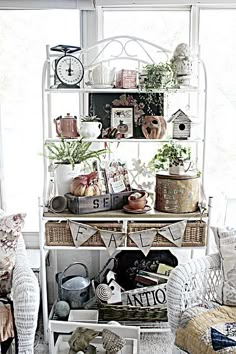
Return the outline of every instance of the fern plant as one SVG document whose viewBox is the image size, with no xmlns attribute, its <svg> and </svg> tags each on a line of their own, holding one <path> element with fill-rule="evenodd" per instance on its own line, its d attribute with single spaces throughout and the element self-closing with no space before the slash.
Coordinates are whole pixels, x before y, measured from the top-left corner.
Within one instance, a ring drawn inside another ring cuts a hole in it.
<svg viewBox="0 0 236 354">
<path fill-rule="evenodd" d="M 94 150 L 96 151 L 89 150 L 91 146 L 92 142 L 85 142 L 81 139 L 69 141 L 62 139 L 60 143 L 51 142 L 47 142 L 45 145 L 49 152 L 48 157 L 51 160 L 61 164 L 70 164 L 73 170 L 76 164 L 86 161 L 90 159 L 99 159 L 100 161 L 100 156 L 106 154 L 107 150 L 106 149 Z"/>
</svg>

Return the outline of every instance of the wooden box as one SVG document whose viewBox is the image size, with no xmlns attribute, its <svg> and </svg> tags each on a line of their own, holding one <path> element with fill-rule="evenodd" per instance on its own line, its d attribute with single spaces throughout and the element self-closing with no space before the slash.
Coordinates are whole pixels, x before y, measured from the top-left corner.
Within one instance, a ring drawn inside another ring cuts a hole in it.
<svg viewBox="0 0 236 354">
<path fill-rule="evenodd" d="M 128 191 L 117 193 L 115 193 L 111 194 L 111 209 L 113 210 L 122 209 L 123 207 L 124 206 L 128 204 L 128 198 L 130 194 L 134 193 L 134 190 L 130 191 Z"/>
<path fill-rule="evenodd" d="M 100 196 L 84 197 L 77 197 L 69 193 L 65 194 L 65 195 L 67 199 L 67 204 L 69 211 L 75 214 L 83 214 L 92 213 L 110 210 L 111 208 L 111 198 L 110 194 L 105 194 Z"/>
<path fill-rule="evenodd" d="M 127 70 L 121 69 L 123 70 L 118 71 L 116 75 L 116 87 L 119 88 L 125 88 L 129 89 L 133 88 L 137 88 L 137 74 L 136 70 Z"/>
</svg>

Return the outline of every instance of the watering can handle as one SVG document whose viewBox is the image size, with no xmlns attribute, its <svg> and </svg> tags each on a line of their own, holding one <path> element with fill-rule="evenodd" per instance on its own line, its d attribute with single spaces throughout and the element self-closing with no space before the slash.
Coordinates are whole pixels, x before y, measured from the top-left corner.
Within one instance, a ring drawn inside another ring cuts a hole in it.
<svg viewBox="0 0 236 354">
<path fill-rule="evenodd" d="M 88 269 L 85 264 L 78 262 L 73 262 L 75 263 L 71 264 L 65 268 L 61 275 L 61 281 L 64 276 L 66 271 L 70 268 L 76 265 L 82 265 L 80 266 L 84 267 L 86 274 L 86 278 L 90 277 L 89 276 L 88 273 Z"/>
</svg>

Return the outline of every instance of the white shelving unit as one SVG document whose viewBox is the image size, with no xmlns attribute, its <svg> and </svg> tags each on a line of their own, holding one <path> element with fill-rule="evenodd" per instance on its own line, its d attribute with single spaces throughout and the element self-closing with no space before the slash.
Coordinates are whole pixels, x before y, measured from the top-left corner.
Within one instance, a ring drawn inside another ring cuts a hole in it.
<svg viewBox="0 0 236 354">
<path fill-rule="evenodd" d="M 55 325 L 55 321 L 49 320 L 47 283 L 46 260 L 49 253 L 51 254 L 54 261 L 55 269 L 57 265 L 56 257 L 59 250 L 67 251 L 103 251 L 106 247 L 82 247 L 78 249 L 70 246 L 47 246 L 45 242 L 45 223 L 49 221 L 61 221 L 70 219 L 80 221 L 114 221 L 122 222 L 125 226 L 128 221 L 157 221 L 200 220 L 202 217 L 208 220 L 208 232 L 211 209 L 211 198 L 209 198 L 209 210 L 203 214 L 199 212 L 184 214 L 175 214 L 163 213 L 152 210 L 146 214 L 136 215 L 134 214 L 130 215 L 118 210 L 89 214 L 78 215 L 69 213 L 61 214 L 49 213 L 45 205 L 48 177 L 48 161 L 44 157 L 44 194 L 39 209 L 40 231 L 41 269 L 42 302 L 43 308 L 44 334 L 47 339 L 50 331 L 49 342 L 52 354 L 54 346 L 51 332 L 58 327 L 62 328 L 64 324 L 59 321 Z M 109 64 L 112 60 L 125 59 L 130 59 L 136 61 L 136 67 L 140 68 L 142 64 L 159 62 L 161 60 L 156 58 L 161 56 L 167 59 L 170 52 L 160 47 L 148 42 L 134 37 L 126 36 L 120 36 L 107 39 L 99 42 L 92 47 L 80 52 L 80 58 L 85 64 L 85 70 L 89 70 L 99 62 L 105 62 Z M 141 91 L 134 89 L 97 89 L 82 87 L 79 89 L 63 89 L 51 88 L 51 84 L 53 75 L 51 68 L 52 60 L 59 56 L 51 53 L 48 45 L 47 48 L 47 56 L 43 67 L 42 82 L 42 108 L 43 136 L 44 142 L 59 142 L 61 138 L 56 138 L 52 136 L 52 126 L 53 118 L 51 115 L 51 98 L 53 95 L 72 94 L 78 93 L 82 109 L 84 111 L 86 100 L 85 98 L 88 93 L 137 93 Z M 203 89 L 193 87 L 177 89 L 161 90 L 155 90 L 155 92 L 162 93 L 166 96 L 178 93 L 188 95 L 190 101 L 191 95 L 204 95 L 202 115 L 202 122 L 204 127 L 203 136 L 182 141 L 186 144 L 195 144 L 197 153 L 198 153 L 200 143 L 202 147 L 202 160 L 200 168 L 203 174 L 202 178 L 203 190 L 204 190 L 205 145 L 206 129 L 206 112 L 207 86 L 206 73 L 204 65 L 199 59 L 198 63 L 203 69 L 204 82 Z M 168 141 L 168 139 L 155 140 L 137 139 L 94 139 L 93 142 L 105 144 L 104 143 L 112 144 L 116 143 L 129 144 L 154 143 L 161 144 Z M 115 41 L 116 42 L 120 41 L 121 48 L 120 55 L 108 57 L 110 59 L 104 59 L 104 51 L 97 50 L 95 57 L 90 55 L 91 51 L 102 45 L 106 48 Z M 137 56 L 128 54 L 127 45 L 132 42 L 136 45 L 140 45 L 143 50 L 145 59 Z M 134 247 L 121 247 L 120 250 L 138 250 Z M 144 45 L 146 45 L 151 48 L 155 55 L 151 55 Z M 196 247 L 199 249 L 205 249 L 208 253 L 208 245 L 206 242 L 206 247 Z M 166 249 L 166 247 L 154 247 L 158 250 Z M 189 249 L 189 247 L 182 247 L 182 249 Z M 75 323 L 69 326 L 73 326 L 78 325 Z M 44 146 L 44 152 L 46 156 L 45 146 Z"/>
</svg>

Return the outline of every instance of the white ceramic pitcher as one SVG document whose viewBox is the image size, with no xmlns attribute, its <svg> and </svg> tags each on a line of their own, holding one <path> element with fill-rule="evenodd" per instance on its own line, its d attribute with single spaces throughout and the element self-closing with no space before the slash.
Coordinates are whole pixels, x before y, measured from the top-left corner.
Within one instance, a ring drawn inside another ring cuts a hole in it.
<svg viewBox="0 0 236 354">
<path fill-rule="evenodd" d="M 89 70 L 89 81 L 93 87 L 112 87 L 114 84 L 115 74 L 115 70 L 114 66 L 111 70 L 109 67 L 102 64 L 100 64 L 96 66 L 91 70 Z"/>
</svg>

